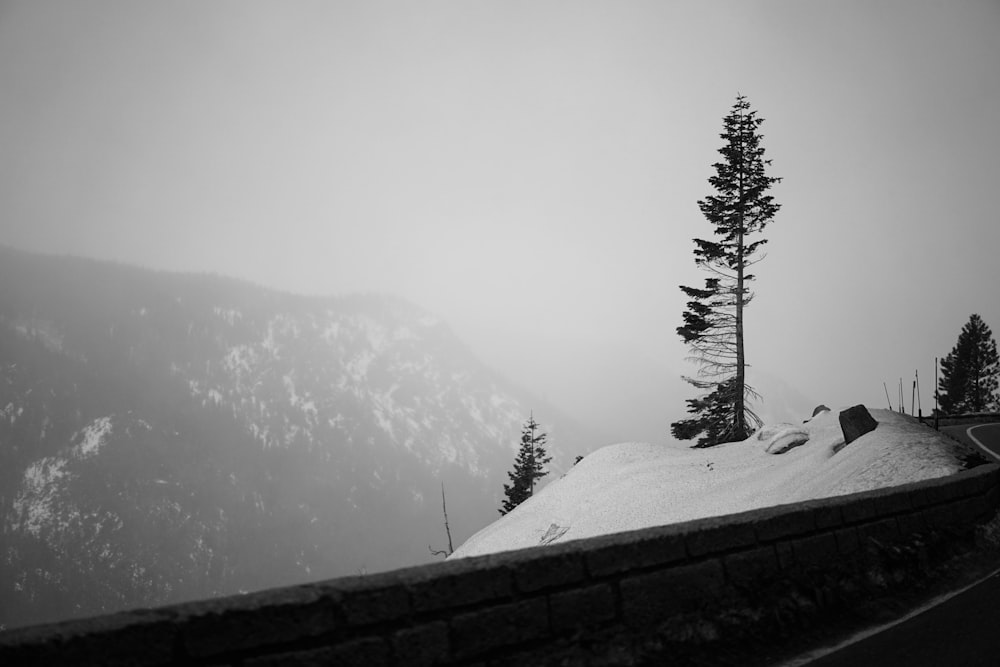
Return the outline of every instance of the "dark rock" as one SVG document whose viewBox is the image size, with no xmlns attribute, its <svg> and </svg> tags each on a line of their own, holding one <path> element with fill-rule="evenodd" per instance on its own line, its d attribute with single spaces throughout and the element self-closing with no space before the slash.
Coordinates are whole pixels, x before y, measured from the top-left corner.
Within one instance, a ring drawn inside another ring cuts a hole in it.
<svg viewBox="0 0 1000 667">
<path fill-rule="evenodd" d="M 859 404 L 839 413 L 839 420 L 845 441 L 845 445 L 849 444 L 863 435 L 874 430 L 878 424 L 864 405 Z"/>
</svg>

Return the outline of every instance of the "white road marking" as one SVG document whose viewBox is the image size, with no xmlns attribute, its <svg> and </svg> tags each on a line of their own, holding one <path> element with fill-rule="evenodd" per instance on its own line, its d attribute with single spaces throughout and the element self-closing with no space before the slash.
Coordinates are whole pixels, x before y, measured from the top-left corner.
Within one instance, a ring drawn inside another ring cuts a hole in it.
<svg viewBox="0 0 1000 667">
<path fill-rule="evenodd" d="M 999 461 L 1000 461 L 1000 455 L 990 450 L 980 441 L 976 437 L 971 434 L 973 430 L 982 426 L 986 426 L 997 425 L 995 424 L 980 424 L 969 427 L 965 433 L 979 448 Z"/>
<path fill-rule="evenodd" d="M 787 662 L 781 663 L 779 667 L 800 667 L 831 653 L 835 652 L 887 630 L 931 609 L 969 590 L 991 578 L 1000 574 L 1000 569 L 997 569 L 968 585 L 955 591 L 941 595 L 906 615 L 898 619 L 879 626 L 862 631 L 833 646 L 815 650 L 797 657 Z"/>
</svg>

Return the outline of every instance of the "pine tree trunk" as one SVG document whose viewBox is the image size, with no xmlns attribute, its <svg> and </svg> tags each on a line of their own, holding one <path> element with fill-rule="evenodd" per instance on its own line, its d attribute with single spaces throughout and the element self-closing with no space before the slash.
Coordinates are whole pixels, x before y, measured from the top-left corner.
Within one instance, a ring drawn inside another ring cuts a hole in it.
<svg viewBox="0 0 1000 667">
<path fill-rule="evenodd" d="M 530 421 L 529 423 L 530 433 L 529 480 L 529 497 L 533 496 L 534 481 L 535 475 L 535 445 L 534 447 L 535 437 L 534 433 L 535 429 L 535 424 L 533 420 L 533 413 L 530 413 Z"/>
<path fill-rule="evenodd" d="M 744 229 L 745 185 L 744 181 L 745 161 L 743 138 L 742 115 L 741 110 L 740 119 L 739 190 L 737 244 L 737 283 L 736 306 L 736 366 L 735 383 L 733 436 L 735 440 L 742 440 L 747 436 L 746 431 L 744 402 L 745 392 L 745 375 L 744 364 L 745 358 L 743 320 L 744 292 Z"/>
<path fill-rule="evenodd" d="M 971 365 L 973 369 L 973 403 L 971 412 L 978 412 L 982 411 L 980 379 L 980 367 L 978 351 L 978 340 L 974 346 L 971 355 Z"/>
</svg>

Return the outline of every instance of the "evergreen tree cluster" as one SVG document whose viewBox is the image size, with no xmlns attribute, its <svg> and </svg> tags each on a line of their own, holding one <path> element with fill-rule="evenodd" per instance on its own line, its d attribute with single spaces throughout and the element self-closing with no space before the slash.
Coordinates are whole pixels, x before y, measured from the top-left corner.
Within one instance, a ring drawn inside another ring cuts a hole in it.
<svg viewBox="0 0 1000 667">
<path fill-rule="evenodd" d="M 501 515 L 506 514 L 533 495 L 536 481 L 547 474 L 543 467 L 551 461 L 545 450 L 546 434 L 540 430 L 531 413 L 522 430 L 521 443 L 514 465 L 514 469 L 508 473 L 511 483 L 504 485 L 505 498 L 502 503 L 502 507 L 498 510 Z"/>
<path fill-rule="evenodd" d="M 998 392 L 998 377 L 1000 370 L 996 342 L 990 329 L 978 314 L 972 314 L 960 333 L 955 347 L 941 362 L 941 376 L 938 387 L 938 399 L 940 410 L 947 414 L 974 413 L 1000 409 L 1000 396 Z"/>
<path fill-rule="evenodd" d="M 747 285 L 755 278 L 747 270 L 762 259 L 761 249 L 767 239 L 750 240 L 762 232 L 781 207 L 767 191 L 781 178 L 767 176 L 766 169 L 771 161 L 765 159 L 759 127 L 763 123 L 744 96 L 738 95 L 730 113 L 724 118 L 723 145 L 719 150 L 724 159 L 714 164 L 715 174 L 708 179 L 715 193 L 698 202 L 701 212 L 713 227 L 714 239 L 695 239 L 695 264 L 708 272 L 704 288 L 679 287 L 689 299 L 683 316 L 684 324 L 676 330 L 692 352 L 690 359 L 698 364 L 697 378 L 683 378 L 697 388 L 708 393 L 687 401 L 690 418 L 671 424 L 671 431 L 675 438 L 683 440 L 698 438 L 696 448 L 746 439 L 761 423 L 748 401 L 758 396 L 745 380 L 746 363 L 744 343 L 744 310 L 754 297 Z"/>
</svg>

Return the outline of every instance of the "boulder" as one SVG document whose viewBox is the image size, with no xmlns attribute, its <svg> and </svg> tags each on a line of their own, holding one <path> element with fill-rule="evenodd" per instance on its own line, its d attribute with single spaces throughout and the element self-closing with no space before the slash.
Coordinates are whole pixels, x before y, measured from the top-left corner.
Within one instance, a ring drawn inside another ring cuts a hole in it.
<svg viewBox="0 0 1000 667">
<path fill-rule="evenodd" d="M 864 405 L 859 404 L 839 413 L 839 421 L 844 437 L 844 444 L 845 446 L 867 433 L 875 430 L 878 424 Z"/>
</svg>

